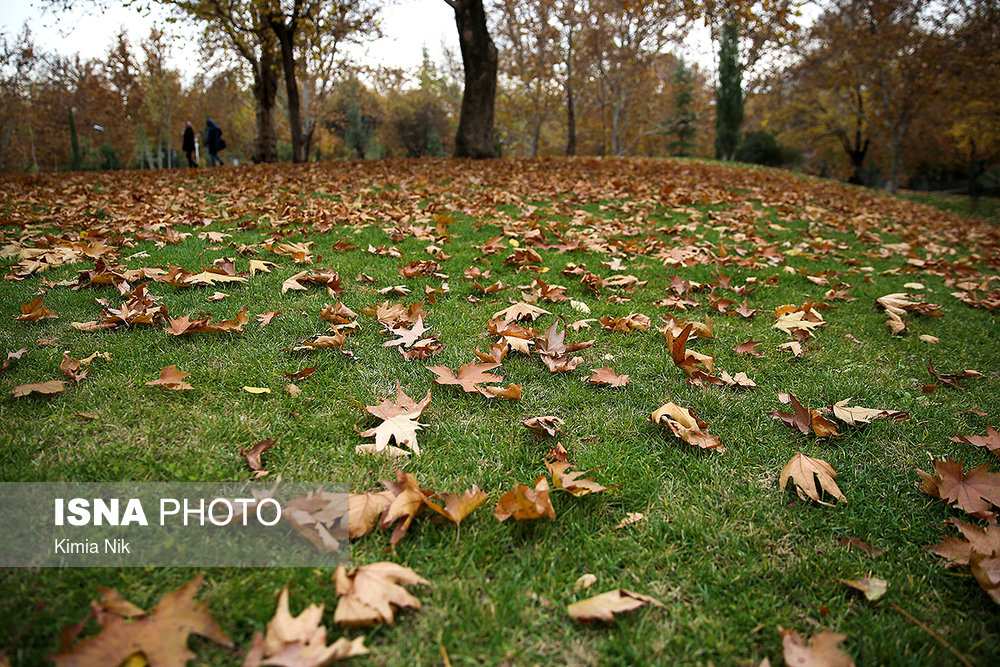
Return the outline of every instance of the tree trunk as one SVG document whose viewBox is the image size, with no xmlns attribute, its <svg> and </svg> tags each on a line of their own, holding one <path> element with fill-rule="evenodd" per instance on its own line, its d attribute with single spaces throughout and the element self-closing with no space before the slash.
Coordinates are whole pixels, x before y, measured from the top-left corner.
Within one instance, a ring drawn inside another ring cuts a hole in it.
<svg viewBox="0 0 1000 667">
<path fill-rule="evenodd" d="M 252 158 L 254 162 L 259 162 L 269 163 L 277 161 L 277 139 L 275 127 L 275 114 L 278 80 L 273 51 L 265 46 L 262 50 L 259 62 L 254 63 L 254 74 L 253 91 L 255 102 L 256 124 L 256 136 L 254 154 Z"/>
<path fill-rule="evenodd" d="M 465 81 L 458 129 L 456 135 L 454 157 L 489 158 L 497 157 L 493 137 L 497 66 L 497 50 L 488 32 L 482 0 L 444 0 L 454 8 L 462 56 Z"/>
<path fill-rule="evenodd" d="M 574 156 L 576 152 L 576 133 L 575 110 L 575 101 L 573 85 L 573 41 L 572 29 L 569 30 L 567 38 L 566 81 L 565 87 L 566 91 L 567 113 L 567 137 L 566 156 Z"/>
<path fill-rule="evenodd" d="M 530 138 L 529 151 L 529 157 L 537 157 L 540 141 L 540 136 L 543 120 L 541 114 L 538 114 L 534 120 Z"/>
<path fill-rule="evenodd" d="M 279 42 L 286 89 L 293 162 L 305 162 L 307 158 L 305 151 L 306 147 L 303 140 L 301 104 L 295 64 L 294 45 L 294 31 L 282 21 L 272 21 L 272 28 Z"/>
</svg>

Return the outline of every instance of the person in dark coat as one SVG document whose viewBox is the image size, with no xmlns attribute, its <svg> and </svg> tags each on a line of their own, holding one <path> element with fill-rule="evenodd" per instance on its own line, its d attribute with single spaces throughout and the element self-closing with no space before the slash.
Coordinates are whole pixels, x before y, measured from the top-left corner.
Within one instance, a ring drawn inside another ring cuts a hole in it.
<svg viewBox="0 0 1000 667">
<path fill-rule="evenodd" d="M 191 122 L 187 120 L 185 129 L 183 134 L 182 149 L 186 156 L 189 167 L 197 167 L 198 165 L 193 156 L 196 147 L 195 136 Z"/>
<path fill-rule="evenodd" d="M 225 148 L 225 143 L 222 137 L 222 130 L 213 120 L 209 118 L 206 125 L 206 132 L 205 145 L 209 151 L 210 159 L 210 165 L 214 167 L 217 163 L 220 167 L 223 163 L 222 159 L 218 156 L 218 152 Z"/>
</svg>

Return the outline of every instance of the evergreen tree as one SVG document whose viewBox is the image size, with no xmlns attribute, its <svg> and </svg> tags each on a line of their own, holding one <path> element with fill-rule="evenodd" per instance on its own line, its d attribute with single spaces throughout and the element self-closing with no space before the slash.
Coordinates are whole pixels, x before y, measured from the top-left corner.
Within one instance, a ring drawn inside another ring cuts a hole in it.
<svg viewBox="0 0 1000 667">
<path fill-rule="evenodd" d="M 692 72 L 683 59 L 679 59 L 675 70 L 674 81 L 675 96 L 674 105 L 674 113 L 670 123 L 671 132 L 676 138 L 668 144 L 669 149 L 672 155 L 679 156 L 689 156 L 693 154 L 694 141 L 697 131 L 695 125 L 697 117 L 691 108 L 694 97 L 694 84 Z"/>
<path fill-rule="evenodd" d="M 739 30 L 738 19 L 734 13 L 730 12 L 723 26 L 719 50 L 719 60 L 718 85 L 716 93 L 716 158 L 732 160 L 740 141 L 740 130 L 744 115 L 743 97 L 739 56 Z"/>
<path fill-rule="evenodd" d="M 68 108 L 68 116 L 71 150 L 69 165 L 69 169 L 74 171 L 82 169 L 82 157 L 72 108 Z"/>
</svg>

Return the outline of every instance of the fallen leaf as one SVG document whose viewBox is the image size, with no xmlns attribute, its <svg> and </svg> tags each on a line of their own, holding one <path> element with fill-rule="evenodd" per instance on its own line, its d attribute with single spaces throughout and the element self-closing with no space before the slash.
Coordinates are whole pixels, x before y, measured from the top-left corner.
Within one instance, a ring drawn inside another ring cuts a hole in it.
<svg viewBox="0 0 1000 667">
<path fill-rule="evenodd" d="M 349 507 L 348 511 L 349 527 L 349 539 L 357 539 L 370 533 L 378 524 L 383 513 L 391 505 L 395 495 L 389 489 L 378 493 L 349 494 Z"/>
<path fill-rule="evenodd" d="M 502 495 L 495 509 L 494 514 L 498 520 L 504 521 L 512 516 L 516 521 L 537 519 L 546 516 L 550 519 L 555 520 L 555 512 L 549 497 L 549 486 L 544 476 L 538 475 L 534 488 L 521 484 L 515 484 L 512 490 Z"/>
<path fill-rule="evenodd" d="M 274 617 L 268 622 L 265 634 L 255 633 L 251 647 L 243 663 L 243 667 L 261 667 L 265 665 L 285 665 L 289 667 L 323 667 L 337 661 L 370 653 L 364 645 L 364 636 L 353 639 L 340 638 L 330 646 L 326 646 L 326 628 L 321 625 L 324 605 L 311 604 L 297 616 L 291 616 L 288 600 L 289 594 L 288 586 L 284 586 L 279 593 L 277 606 Z"/>
<path fill-rule="evenodd" d="M 272 448 L 276 441 L 273 439 L 262 439 L 256 443 L 249 449 L 239 448 L 239 454 L 246 458 L 249 466 L 252 471 L 262 471 L 261 455 L 265 452 Z"/>
<path fill-rule="evenodd" d="M 875 601 L 881 598 L 887 591 L 889 585 L 887 581 L 868 576 L 859 580 L 853 581 L 851 580 L 839 579 L 840 582 L 863 593 L 868 601 Z"/>
<path fill-rule="evenodd" d="M 571 604 L 567 606 L 567 611 L 572 619 L 584 623 L 598 620 L 608 622 L 614 621 L 615 614 L 633 610 L 649 604 L 662 608 L 666 607 L 655 598 L 623 589 L 617 589 Z"/>
<path fill-rule="evenodd" d="M 80 641 L 60 653 L 48 656 L 58 667 L 82 667 L 92 665 L 120 665 L 135 653 L 142 653 L 151 666 L 182 667 L 197 656 L 187 648 L 189 635 L 195 634 L 232 649 L 233 644 L 207 612 L 207 603 L 194 601 L 194 597 L 202 582 L 202 577 L 198 576 L 179 588 L 166 594 L 149 614 L 136 619 L 127 619 L 114 614 L 108 614 L 99 634 Z"/>
<path fill-rule="evenodd" d="M 406 590 L 403 586 L 428 585 L 428 581 L 417 575 L 412 569 L 390 562 L 381 562 L 348 570 L 338 566 L 334 576 L 339 601 L 334 616 L 334 622 L 345 627 L 367 627 L 382 623 L 393 624 L 395 611 L 399 608 L 421 609 L 421 602 Z"/>
<path fill-rule="evenodd" d="M 270 394 L 272 391 L 268 388 L 257 387 L 251 386 L 244 386 L 243 390 L 249 393 L 257 395 L 262 394 Z"/>
<path fill-rule="evenodd" d="M 562 425 L 565 424 L 564 420 L 555 416 L 548 415 L 548 416 L 533 417 L 522 421 L 523 425 L 531 430 L 539 436 L 548 436 L 553 437 L 562 432 Z"/>
<path fill-rule="evenodd" d="M 44 295 L 26 304 L 22 304 L 21 309 L 21 314 L 13 318 L 18 321 L 26 321 L 35 322 L 43 319 L 58 318 L 56 313 L 42 304 Z"/>
<path fill-rule="evenodd" d="M 672 402 L 668 402 L 652 413 L 650 420 L 655 424 L 666 425 L 676 436 L 689 443 L 703 449 L 711 449 L 721 453 L 726 450 L 717 437 L 706 432 L 708 424 L 697 418 L 691 410 L 678 406 Z"/>
<path fill-rule="evenodd" d="M 489 499 L 487 494 L 474 485 L 471 490 L 467 490 L 462 494 L 453 494 L 437 493 L 432 495 L 426 502 L 428 508 L 457 525 L 470 513 Z M 443 501 L 443 507 L 431 501 L 431 499 L 439 499 Z"/>
<path fill-rule="evenodd" d="M 853 667 L 856 663 L 838 647 L 848 636 L 834 633 L 828 630 L 813 635 L 808 642 L 793 630 L 786 630 L 778 626 L 781 634 L 785 661 L 789 666 L 802 667 Z"/>
<path fill-rule="evenodd" d="M 629 380 L 629 375 L 619 375 L 612 369 L 608 367 L 604 367 L 596 369 L 592 369 L 593 375 L 587 380 L 591 384 L 600 386 L 623 387 L 627 385 Z"/>
<path fill-rule="evenodd" d="M 809 457 L 799 452 L 784 467 L 780 472 L 779 483 L 780 490 L 784 490 L 790 480 L 795 486 L 799 497 L 805 500 L 807 497 L 823 505 L 831 507 L 834 505 L 820 499 L 820 489 L 840 501 L 846 502 L 846 498 L 840 490 L 835 481 L 836 471 L 830 464 L 825 461 Z M 819 481 L 818 488 L 815 480 Z"/>
<path fill-rule="evenodd" d="M 619 530 L 628 526 L 641 522 L 646 521 L 646 516 L 641 513 L 630 512 L 612 529 Z"/>
<path fill-rule="evenodd" d="M 194 389 L 191 385 L 183 380 L 191 374 L 181 371 L 173 364 L 162 369 L 160 373 L 160 377 L 156 380 L 146 382 L 145 384 L 149 386 L 161 386 L 174 391 Z"/>
</svg>

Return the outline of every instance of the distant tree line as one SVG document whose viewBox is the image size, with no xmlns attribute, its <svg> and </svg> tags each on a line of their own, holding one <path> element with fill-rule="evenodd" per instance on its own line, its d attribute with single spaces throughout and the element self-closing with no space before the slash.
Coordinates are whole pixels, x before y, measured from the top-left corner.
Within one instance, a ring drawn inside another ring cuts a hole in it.
<svg viewBox="0 0 1000 667">
<path fill-rule="evenodd" d="M 264 162 L 403 156 L 596 155 L 694 156 L 799 166 L 811 172 L 893 189 L 910 182 L 957 178 L 977 191 L 995 184 L 1000 148 L 1000 5 L 990 0 L 822 0 L 806 22 L 801 0 L 629 0 L 444 0 L 454 11 L 461 50 L 436 63 L 426 56 L 414 71 L 370 69 L 350 60 L 348 46 L 376 38 L 383 4 L 372 0 L 156 0 L 204 32 L 201 60 L 205 74 L 187 83 L 167 65 L 168 41 L 156 31 L 136 42 L 122 33 L 100 61 L 89 62 L 37 50 L 28 31 L 0 40 L 0 167 L 5 171 L 174 166 L 184 119 L 200 128 L 209 114 L 225 128 L 229 157 Z M 682 39 L 696 26 L 707 26 L 716 56 L 711 70 L 677 57 Z M 100 0 L 47 0 L 58 7 L 99 5 Z"/>
</svg>

